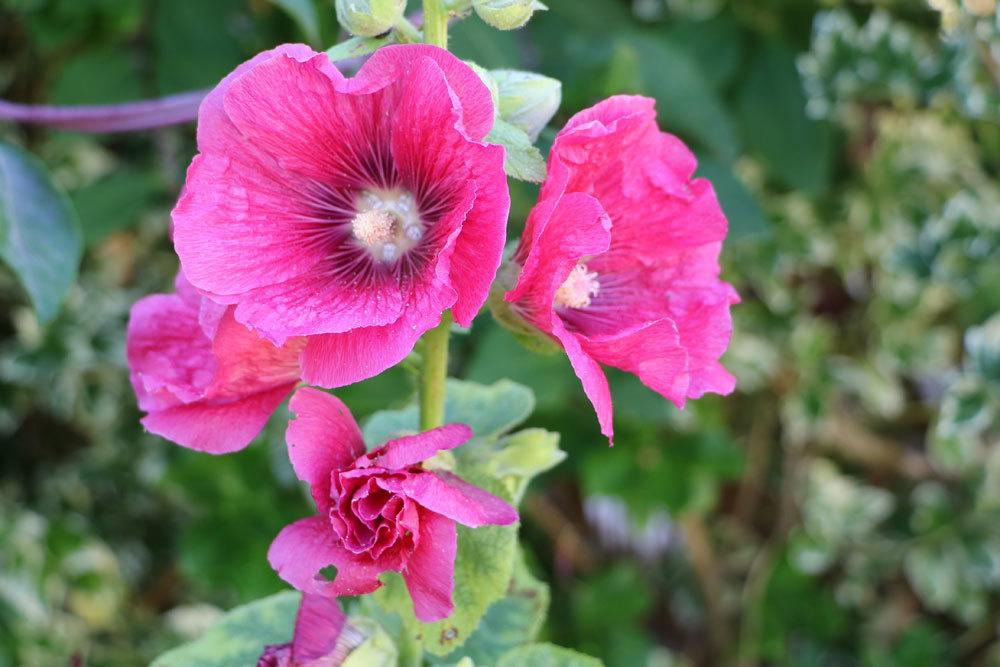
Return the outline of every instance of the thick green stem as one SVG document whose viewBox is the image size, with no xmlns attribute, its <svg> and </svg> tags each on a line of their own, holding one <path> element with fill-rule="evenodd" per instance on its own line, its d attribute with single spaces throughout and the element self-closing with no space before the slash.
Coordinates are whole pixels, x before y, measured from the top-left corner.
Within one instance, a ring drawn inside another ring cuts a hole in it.
<svg viewBox="0 0 1000 667">
<path fill-rule="evenodd" d="M 423 29 L 425 42 L 446 49 L 448 48 L 448 14 L 444 0 L 423 0 L 424 20 Z"/>
<path fill-rule="evenodd" d="M 447 374 L 449 335 L 452 318 L 450 311 L 443 313 L 440 325 L 426 333 L 423 340 L 422 363 L 419 392 L 420 404 L 420 422 L 421 430 L 427 430 L 441 426 L 444 422 L 445 387 Z"/>
</svg>

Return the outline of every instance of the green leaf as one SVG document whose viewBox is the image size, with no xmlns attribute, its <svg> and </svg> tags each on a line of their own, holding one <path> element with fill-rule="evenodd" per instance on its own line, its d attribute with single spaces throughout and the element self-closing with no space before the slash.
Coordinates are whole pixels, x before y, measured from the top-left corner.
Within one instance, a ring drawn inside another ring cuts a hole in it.
<svg viewBox="0 0 1000 667">
<path fill-rule="evenodd" d="M 466 424 L 473 430 L 474 440 L 494 440 L 524 421 L 534 409 L 534 397 L 529 389 L 508 380 L 501 380 L 489 386 L 449 378 L 446 389 L 445 418 L 446 423 L 456 422 Z M 367 422 L 363 430 L 365 441 L 372 447 L 393 438 L 417 432 L 419 422 L 417 405 L 411 405 L 403 409 L 377 412 Z M 459 447 L 459 453 L 470 444 Z"/>
<path fill-rule="evenodd" d="M 519 503 L 530 480 L 539 474 L 553 468 L 566 458 L 566 453 L 559 448 L 560 435 L 540 428 L 531 428 L 515 433 L 501 441 L 489 459 L 490 470 L 496 476 L 503 480 L 508 487 L 515 501 Z"/>
<path fill-rule="evenodd" d="M 320 40 L 320 29 L 318 16 L 312 0 L 272 0 L 272 2 L 288 14 L 296 23 L 311 44 L 318 44 Z"/>
<path fill-rule="evenodd" d="M 534 644 L 514 649 L 503 656 L 497 663 L 496 667 L 602 667 L 603 663 L 598 659 L 578 653 L 574 651 L 550 644 Z"/>
<path fill-rule="evenodd" d="M 534 578 L 529 572 L 522 557 L 517 560 L 507 595 L 491 605 L 479 625 L 463 646 L 455 652 L 443 658 L 442 663 L 457 662 L 462 655 L 471 658 L 477 665 L 494 665 L 505 652 L 533 641 L 537 636 L 545 619 L 549 604 L 549 590 L 547 585 Z"/>
<path fill-rule="evenodd" d="M 492 129 L 485 139 L 489 143 L 501 145 L 506 149 L 504 160 L 505 171 L 510 176 L 519 180 L 537 183 L 544 182 L 546 175 L 546 167 L 544 159 L 541 154 L 524 131 L 500 119 L 496 119 Z"/>
<path fill-rule="evenodd" d="M 399 663 L 399 651 L 389 634 L 376 622 L 370 619 L 352 616 L 349 621 L 356 631 L 367 637 L 366 641 L 351 651 L 340 667 L 396 667 Z"/>
<path fill-rule="evenodd" d="M 88 247 L 100 242 L 113 233 L 134 226 L 143 214 L 149 207 L 156 188 L 153 180 L 148 173 L 129 168 L 121 168 L 93 183 L 70 193 L 71 199 L 78 213 L 81 224 L 83 239 Z"/>
<path fill-rule="evenodd" d="M 802 190 L 810 194 L 818 194 L 825 190 L 830 178 L 832 151 L 832 136 L 828 125 L 813 120 L 806 115 L 806 100 L 792 51 L 779 43 L 767 42 L 752 61 L 739 94 L 738 106 L 745 137 L 748 143 L 770 170 L 774 177 L 786 186 Z"/>
<path fill-rule="evenodd" d="M 161 655 L 153 661 L 151 667 L 244 667 L 255 664 L 265 645 L 284 643 L 291 640 L 300 594 L 296 592 L 286 591 L 236 608 L 228 612 L 198 639 Z"/>
<path fill-rule="evenodd" d="M 510 583 L 516 551 L 517 530 L 516 526 L 485 526 L 473 529 L 458 525 L 458 550 L 455 563 L 455 583 L 453 595 L 454 611 L 448 618 L 429 624 L 418 623 L 413 613 L 412 602 L 401 577 L 394 572 L 383 576 L 384 585 L 373 594 L 372 598 L 382 609 L 396 614 L 402 620 L 403 642 L 421 642 L 425 650 L 434 655 L 443 656 L 462 646 L 477 627 L 489 607 L 504 596 Z M 502 496 L 502 490 L 490 487 L 480 479 L 469 479 L 470 482 Z"/>
<path fill-rule="evenodd" d="M 374 52 L 379 48 L 383 46 L 395 43 L 395 33 L 391 32 L 389 34 L 381 37 L 353 37 L 335 45 L 326 51 L 327 56 L 334 62 L 364 56 Z"/>
<path fill-rule="evenodd" d="M 52 319 L 76 277 L 82 250 L 78 221 L 69 199 L 52 181 L 41 163 L 24 151 L 8 143 L 0 142 L 0 256 L 15 273 L 33 303 L 41 321 L 46 322 Z"/>
</svg>

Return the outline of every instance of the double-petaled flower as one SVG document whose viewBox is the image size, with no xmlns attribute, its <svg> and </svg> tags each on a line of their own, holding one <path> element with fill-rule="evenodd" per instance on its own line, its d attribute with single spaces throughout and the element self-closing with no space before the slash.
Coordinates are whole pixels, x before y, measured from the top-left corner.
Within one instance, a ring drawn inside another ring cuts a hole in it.
<svg viewBox="0 0 1000 667">
<path fill-rule="evenodd" d="M 367 454 L 359 428 L 343 402 L 317 389 L 301 388 L 293 397 L 289 406 L 297 418 L 290 422 L 286 436 L 290 460 L 299 479 L 308 483 L 319 513 L 286 526 L 275 539 L 268 553 L 269 562 L 284 580 L 306 593 L 329 595 L 358 595 L 373 591 L 381 585 L 377 575 L 385 571 L 401 572 L 411 596 L 417 618 L 428 623 L 448 616 L 451 612 L 457 542 L 456 522 L 470 527 L 511 524 L 517 520 L 516 510 L 504 501 L 448 472 L 428 469 L 421 463 L 442 450 L 454 449 L 473 435 L 467 425 L 450 424 L 420 434 L 394 439 Z M 332 579 L 325 575 L 328 565 L 337 569 Z"/>
<path fill-rule="evenodd" d="M 718 361 L 731 337 L 730 305 L 739 301 L 734 288 L 719 279 L 718 257 L 728 224 L 709 181 L 693 177 L 697 161 L 680 140 L 657 129 L 652 99 L 618 95 L 574 116 L 556 138 L 549 157 L 549 173 L 512 261 L 518 278 L 504 298 L 523 319 L 561 344 L 596 411 L 603 434 L 613 439 L 611 395 L 600 363 L 637 375 L 642 382 L 682 408 L 686 400 L 711 392 L 725 394 L 733 391 L 735 380 Z"/>
<path fill-rule="evenodd" d="M 404 359 L 420 336 L 439 322 L 442 312 L 450 308 L 459 324 L 468 325 L 483 304 L 501 259 L 509 201 L 501 147 L 482 143 L 494 120 L 492 95 L 471 68 L 442 49 L 427 45 L 390 46 L 378 50 L 352 79 L 343 77 L 326 56 L 301 45 L 286 45 L 256 56 L 226 77 L 205 99 L 199 112 L 198 153 L 189 168 L 184 191 L 173 213 L 173 239 L 184 272 L 198 292 L 218 303 L 235 305 L 234 319 L 279 346 L 294 337 L 306 337 L 301 353 L 301 377 L 308 383 L 334 388 L 373 376 Z"/>
</svg>

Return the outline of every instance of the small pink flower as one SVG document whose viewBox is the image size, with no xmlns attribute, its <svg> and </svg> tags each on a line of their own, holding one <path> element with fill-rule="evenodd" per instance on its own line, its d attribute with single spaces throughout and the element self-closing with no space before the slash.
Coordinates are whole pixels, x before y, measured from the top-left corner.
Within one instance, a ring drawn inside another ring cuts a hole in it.
<svg viewBox="0 0 1000 667">
<path fill-rule="evenodd" d="M 293 396 L 290 406 L 297 417 L 288 425 L 287 440 L 290 459 L 298 477 L 308 483 L 320 514 L 293 523 L 281 530 L 268 551 L 269 562 L 284 580 L 306 593 L 329 595 L 358 595 L 373 591 L 381 585 L 377 576 L 384 571 L 401 571 L 411 596 L 417 618 L 428 623 L 448 616 L 452 610 L 457 522 L 470 527 L 511 524 L 518 519 L 516 511 L 504 501 L 448 472 L 425 469 L 420 463 L 440 450 L 454 449 L 472 436 L 470 429 L 463 424 L 451 424 L 419 434 L 392 440 L 366 454 L 360 430 L 344 404 L 337 398 L 316 389 L 302 388 Z M 331 581 L 319 573 L 330 564 L 336 567 L 336 577 Z"/>
<path fill-rule="evenodd" d="M 185 189 L 173 213 L 175 246 L 187 278 L 203 294 L 220 303 L 235 304 L 235 319 L 277 344 L 297 335 L 309 337 L 302 354 L 303 380 L 327 387 L 343 386 L 375 375 L 404 359 L 422 333 L 437 324 L 443 311 L 452 308 L 456 321 L 467 326 L 483 304 L 501 259 L 509 201 L 501 147 L 482 143 L 494 120 L 491 95 L 472 69 L 446 51 L 429 45 L 392 46 L 379 49 L 353 78 L 344 78 L 326 56 L 301 45 L 286 45 L 258 55 L 226 77 L 206 98 L 199 112 L 198 153 L 189 168 Z"/>
<path fill-rule="evenodd" d="M 141 409 L 149 414 L 141 422 L 149 431 L 189 448 L 215 454 L 229 453 L 243 448 L 261 431 L 269 417 L 296 385 L 299 376 L 298 359 L 304 341 L 294 338 L 279 348 L 257 336 L 234 320 L 232 307 L 221 306 L 199 296 L 179 272 L 175 282 L 176 294 L 156 294 L 143 298 L 132 307 L 127 333 L 127 355 L 132 383 Z"/>
<path fill-rule="evenodd" d="M 692 179 L 697 160 L 679 139 L 657 128 L 653 101 L 642 97 L 616 96 L 574 116 L 556 138 L 549 157 L 549 174 L 513 259 L 520 270 L 516 285 L 505 296 L 519 315 L 562 344 L 597 414 L 602 432 L 612 440 L 612 401 L 601 363 L 637 375 L 644 384 L 683 408 L 686 400 L 710 392 L 726 394 L 734 390 L 735 380 L 717 361 L 727 347 L 732 329 L 729 307 L 739 300 L 734 288 L 719 279 L 718 257 L 728 224 L 708 180 Z"/>
<path fill-rule="evenodd" d="M 257 667 L 337 667 L 345 661 L 349 653 L 363 641 L 363 635 L 350 625 L 336 598 L 317 595 L 303 594 L 296 617 L 292 641 L 284 644 L 266 646 L 257 663 Z"/>
</svg>

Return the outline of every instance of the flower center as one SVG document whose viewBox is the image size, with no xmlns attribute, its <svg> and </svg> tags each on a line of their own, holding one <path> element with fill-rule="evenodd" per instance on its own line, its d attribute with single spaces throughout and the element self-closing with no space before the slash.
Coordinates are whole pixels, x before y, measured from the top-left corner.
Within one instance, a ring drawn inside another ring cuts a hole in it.
<svg viewBox="0 0 1000 667">
<path fill-rule="evenodd" d="M 586 265 L 579 262 L 573 269 L 565 281 L 556 292 L 554 302 L 557 307 L 568 308 L 584 308 L 590 306 L 593 298 L 597 296 L 600 286 L 597 273 L 588 271 Z"/>
<path fill-rule="evenodd" d="M 353 237 L 377 259 L 386 262 L 394 262 L 405 252 L 417 245 L 424 236 L 425 228 L 418 211 L 414 197 L 408 192 L 398 189 L 373 189 L 363 191 L 355 201 L 356 214 L 351 223 Z"/>
</svg>

